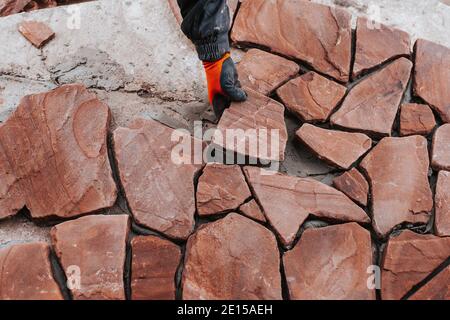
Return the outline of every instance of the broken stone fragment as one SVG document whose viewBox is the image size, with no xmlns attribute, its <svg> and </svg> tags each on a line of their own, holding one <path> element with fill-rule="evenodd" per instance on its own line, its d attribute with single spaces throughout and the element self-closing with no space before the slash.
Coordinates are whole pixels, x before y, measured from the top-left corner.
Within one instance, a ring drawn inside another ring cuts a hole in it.
<svg viewBox="0 0 450 320">
<path fill-rule="evenodd" d="M 302 235 L 295 248 L 285 254 L 283 260 L 287 282 L 291 299 L 296 300 L 375 300 L 375 290 L 368 288 L 367 283 L 368 275 L 367 270 L 373 263 L 371 239 L 370 232 L 355 223 L 330 226 L 327 227 L 307 229 Z"/>
<path fill-rule="evenodd" d="M 48 245 L 44 243 L 28 243 L 26 244 L 20 244 L 0 249 L 0 268 L 1 272 L 0 277 L 0 300 L 62 300 L 63 298 L 58 285 L 54 279 L 50 261 L 50 249 Z"/>
<path fill-rule="evenodd" d="M 372 135 L 376 137 L 390 136 L 395 118 L 402 98 L 410 77 L 410 73 L 412 68 L 412 62 L 405 58 L 399 58 L 382 69 L 370 75 L 357 84 L 350 91 L 339 110 L 331 116 L 330 121 L 332 125 L 354 130 L 361 131 Z"/>
<path fill-rule="evenodd" d="M 440 171 L 438 177 L 436 188 L 435 201 L 435 226 L 436 234 L 440 236 L 450 236 L 450 172 L 446 171 Z"/>
<path fill-rule="evenodd" d="M 432 143 L 432 147 L 431 162 L 433 169 L 438 170 L 445 170 L 450 171 L 450 124 L 444 124 L 437 129 L 434 134 Z"/>
<path fill-rule="evenodd" d="M 259 224 L 239 214 L 231 213 L 223 219 L 201 226 L 189 239 L 187 244 L 184 270 L 182 283 L 184 300 L 278 300 L 282 299 L 279 251 L 275 237 L 270 231 Z"/>
<path fill-rule="evenodd" d="M 4 0 L 0 1 L 0 17 L 7 16 L 9 15 L 18 13 L 23 11 L 32 0 Z"/>
<path fill-rule="evenodd" d="M 352 168 L 352 169 L 337 177 L 333 181 L 333 186 L 345 194 L 353 200 L 363 206 L 367 206 L 367 200 L 369 191 L 369 187 L 368 183 L 365 178 L 356 168 Z"/>
<path fill-rule="evenodd" d="M 415 45 L 415 59 L 414 86 L 413 84 L 414 93 L 428 103 L 440 116 L 443 122 L 450 123 L 450 71 L 450 48 L 445 47 L 435 43 L 426 40 L 418 39 Z"/>
<path fill-rule="evenodd" d="M 132 251 L 131 290 L 131 296 L 132 300 L 174 300 L 176 291 L 175 284 L 175 278 L 178 266 L 179 266 L 181 257 L 181 252 L 179 247 L 171 242 L 155 236 L 139 236 L 134 238 L 131 243 Z"/>
<path fill-rule="evenodd" d="M 344 169 L 348 169 L 354 163 L 372 147 L 372 140 L 364 134 L 360 133 L 352 133 L 340 131 L 324 129 L 308 124 L 304 124 L 296 133 L 296 137 L 310 149 L 315 154 L 321 159 L 334 166 Z"/>
<path fill-rule="evenodd" d="M 251 196 L 251 194 L 241 169 L 238 165 L 226 165 L 215 163 L 206 165 L 198 181 L 197 192 L 197 206 L 198 214 L 201 216 L 224 213 L 228 211 L 235 210 Z"/>
<path fill-rule="evenodd" d="M 194 229 L 195 199 L 194 190 L 194 178 L 202 166 L 202 152 L 199 160 L 184 152 L 178 153 L 179 147 L 190 146 L 192 151 L 199 146 L 201 152 L 203 143 L 191 137 L 188 133 L 178 132 L 153 120 L 137 119 L 127 128 L 123 127 L 116 129 L 113 135 L 114 151 L 120 178 L 132 215 L 138 224 L 155 230 L 175 239 L 186 239 Z M 177 138 L 172 142 L 172 136 Z"/>
<path fill-rule="evenodd" d="M 301 120 L 307 122 L 325 122 L 345 95 L 346 91 L 346 87 L 338 84 L 314 72 L 309 72 L 301 76 L 288 82 L 277 90 L 278 95 L 285 105 L 287 109 L 297 116 Z"/>
<path fill-rule="evenodd" d="M 276 55 L 268 53 L 264 51 L 256 49 L 250 49 L 244 56 L 241 61 L 237 66 L 240 81 L 242 86 L 250 88 L 264 95 L 268 95 L 286 81 L 291 78 L 299 72 L 299 67 L 296 63 Z"/>
<path fill-rule="evenodd" d="M 342 82 L 347 82 L 349 78 L 351 58 L 351 14 L 339 8 L 334 8 L 306 1 L 298 0 L 268 1 L 264 0 L 247 0 L 240 5 L 231 34 L 231 39 L 235 42 L 246 44 L 247 43 L 268 47 L 273 51 L 290 57 L 304 61 L 320 72 L 328 75 Z"/>
<path fill-rule="evenodd" d="M 75 300 L 125 300 L 125 293 L 123 280 L 126 250 L 126 244 L 129 230 L 128 215 L 93 215 L 62 223 L 52 228 L 51 233 L 53 247 L 71 286 L 70 289 Z"/>
<path fill-rule="evenodd" d="M 359 17 L 357 21 L 356 36 L 356 51 L 352 77 L 355 78 L 367 71 L 391 59 L 401 56 L 409 56 L 411 49 L 411 42 L 409 34 L 401 30 L 397 29 L 369 20 L 364 17 Z"/>
<path fill-rule="evenodd" d="M 384 253 L 382 271 L 382 281 L 381 294 L 383 300 L 398 300 L 405 296 L 414 286 L 418 284 L 428 276 L 450 256 L 450 237 L 444 238 L 437 237 L 433 235 L 420 235 L 408 230 L 404 230 L 400 235 L 389 240 Z"/>
<path fill-rule="evenodd" d="M 0 219 L 13 215 L 26 206 L 33 218 L 71 218 L 113 206 L 116 199 L 116 185 L 113 179 L 107 151 L 107 135 L 110 119 L 110 110 L 82 85 L 65 85 L 48 92 L 24 97 L 14 113 L 0 127 L 0 211 Z"/>
<path fill-rule="evenodd" d="M 427 146 L 427 141 L 422 135 L 400 138 L 384 138 L 378 144 L 363 160 L 360 165 L 365 172 L 371 186 L 372 196 L 372 218 L 374 230 L 381 237 L 386 237 L 396 225 L 406 222 L 417 224 L 428 223 L 433 205 L 433 200 L 428 178 L 429 162 Z"/>
<path fill-rule="evenodd" d="M 242 205 L 239 209 L 245 216 L 252 218 L 258 221 L 263 223 L 267 221 L 259 205 L 256 201 L 256 200 L 252 199 L 252 200 Z"/>
<path fill-rule="evenodd" d="M 303 223 L 311 213 L 315 217 L 339 221 L 353 221 L 363 223 L 370 223 L 370 219 L 364 211 L 341 192 L 331 187 L 312 179 L 295 177 L 269 171 L 255 167 L 245 167 L 244 172 L 251 187 L 258 201 L 261 205 L 267 219 L 276 231 L 281 241 L 285 247 L 290 247 Z"/>
<path fill-rule="evenodd" d="M 401 105 L 400 122 L 400 136 L 417 135 L 427 135 L 431 133 L 435 127 L 436 123 L 435 118 L 431 109 L 426 105 L 410 103 Z"/>
<path fill-rule="evenodd" d="M 40 48 L 53 38 L 55 34 L 52 29 L 42 22 L 34 21 L 23 21 L 19 26 L 19 32 L 31 43 L 36 47 Z"/>
<path fill-rule="evenodd" d="M 428 282 L 409 298 L 409 300 L 443 300 L 447 301 L 450 300 L 450 266 L 448 266 Z"/>
</svg>

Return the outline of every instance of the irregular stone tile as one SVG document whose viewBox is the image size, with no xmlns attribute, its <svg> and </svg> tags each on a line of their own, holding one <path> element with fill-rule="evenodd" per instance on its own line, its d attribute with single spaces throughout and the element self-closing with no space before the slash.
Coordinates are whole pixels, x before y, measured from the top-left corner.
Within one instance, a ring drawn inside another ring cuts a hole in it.
<svg viewBox="0 0 450 320">
<path fill-rule="evenodd" d="M 153 120 L 138 119 L 129 126 L 116 129 L 113 134 L 114 151 L 120 178 L 128 203 L 134 218 L 138 224 L 160 232 L 174 239 L 186 239 L 194 228 L 195 199 L 194 190 L 194 178 L 202 166 L 200 158 L 200 164 L 193 164 L 195 160 L 188 155 L 185 159 L 172 158 L 172 153 L 174 149 L 189 143 L 193 148 L 198 147 L 198 143 L 187 133 L 178 134 L 175 130 L 165 126 Z M 172 136 L 178 137 L 175 141 L 171 141 Z M 202 145 L 199 141 L 201 151 Z"/>
<path fill-rule="evenodd" d="M 450 266 L 446 268 L 438 274 L 409 298 L 409 300 L 450 300 Z"/>
<path fill-rule="evenodd" d="M 408 103 L 401 106 L 400 121 L 400 136 L 417 135 L 427 135 L 432 132 L 436 125 L 436 121 L 432 111 L 427 105 L 417 104 L 412 103 Z"/>
<path fill-rule="evenodd" d="M 258 0 L 247 0 L 240 5 L 231 34 L 232 40 L 239 43 L 251 43 L 268 47 L 272 50 L 287 56 L 302 60 L 311 65 L 315 69 L 345 83 L 349 79 L 351 55 L 351 14 L 344 10 L 305 1 L 295 0 L 272 1 Z"/>
<path fill-rule="evenodd" d="M 283 161 L 287 138 L 287 131 L 284 118 L 284 106 L 274 100 L 260 94 L 250 89 L 246 88 L 248 99 L 242 103 L 232 103 L 230 108 L 226 109 L 219 122 L 213 138 L 213 143 L 217 146 L 236 153 L 256 159 L 265 160 Z"/>
<path fill-rule="evenodd" d="M 314 72 L 309 72 L 301 76 L 288 82 L 277 90 L 278 95 L 285 105 L 287 109 L 293 113 L 301 120 L 307 122 L 325 122 L 345 95 L 346 91 L 346 87 L 338 84 Z"/>
<path fill-rule="evenodd" d="M 259 224 L 233 212 L 223 219 L 201 226 L 188 240 L 182 281 L 183 289 L 183 300 L 277 300 L 282 299 L 279 253 L 275 237 L 271 232 Z"/>
<path fill-rule="evenodd" d="M 386 246 L 383 259 L 381 296 L 383 300 L 399 300 L 404 296 L 416 285 L 423 280 L 430 274 L 450 256 L 450 237 L 442 238 L 431 235 L 420 235 L 408 230 L 404 230 L 398 237 L 391 238 Z"/>
<path fill-rule="evenodd" d="M 49 246 L 44 243 L 28 243 L 26 244 L 20 244 L 0 249 L 0 270 L 2 271 L 0 275 L 0 300 L 62 300 L 63 298 L 58 285 L 54 279 L 49 258 L 50 252 Z"/>
<path fill-rule="evenodd" d="M 368 289 L 367 283 L 368 275 L 367 270 L 373 263 L 371 239 L 370 233 L 356 223 L 330 226 L 321 228 L 314 228 L 308 229 L 304 232 L 295 248 L 284 254 L 283 259 L 287 283 L 291 299 L 296 300 L 375 300 L 375 290 Z"/>
<path fill-rule="evenodd" d="M 250 49 L 244 56 L 241 61 L 237 66 L 240 81 L 242 86 L 250 88 L 264 95 L 268 95 L 286 81 L 298 73 L 300 68 L 296 63 L 273 54 L 268 53 L 264 51 L 256 49 Z"/>
<path fill-rule="evenodd" d="M 331 187 L 309 178 L 300 178 L 277 173 L 254 167 L 245 167 L 244 170 L 248 181 L 264 212 L 267 219 L 277 232 L 284 246 L 289 247 L 293 242 L 300 227 L 310 214 L 320 218 L 324 218 L 342 221 L 352 221 L 364 223 L 369 223 L 370 220 L 366 213 L 341 192 Z"/>
<path fill-rule="evenodd" d="M 415 45 L 415 62 L 414 83 L 413 88 L 415 94 L 427 102 L 440 116 L 442 120 L 447 123 L 450 122 L 450 74 L 448 71 L 450 68 L 450 49 L 435 43 L 422 39 L 418 39 Z"/>
<path fill-rule="evenodd" d="M 383 24 L 379 24 L 375 27 L 371 21 L 364 17 L 359 17 L 357 21 L 356 36 L 356 47 L 355 60 L 353 68 L 353 78 L 357 77 L 366 71 L 383 63 L 390 59 L 400 56 L 410 54 L 411 42 L 409 34 L 403 31 Z"/>
<path fill-rule="evenodd" d="M 308 148 L 321 159 L 334 166 L 344 169 L 348 169 L 354 163 L 372 147 L 372 140 L 364 134 L 358 133 L 352 133 L 340 131 L 324 129 L 308 124 L 304 124 L 296 133 L 296 138 L 309 147 Z"/>
<path fill-rule="evenodd" d="M 239 209 L 245 216 L 252 218 L 263 223 L 267 221 L 260 207 L 257 202 L 253 199 L 252 200 L 242 205 Z"/>
<path fill-rule="evenodd" d="M 367 206 L 367 202 L 369 190 L 369 185 L 365 178 L 356 168 L 352 168 L 352 169 L 337 177 L 333 179 L 333 186 L 345 194 L 350 198 L 356 202 L 363 206 Z"/>
<path fill-rule="evenodd" d="M 33 218 L 45 218 L 52 217 L 69 218 L 111 207 L 116 199 L 116 186 L 113 179 L 107 151 L 107 135 L 110 118 L 109 108 L 98 100 L 94 94 L 89 92 L 81 85 L 64 85 L 49 92 L 24 97 L 16 110 L 5 123 L 0 126 L 0 218 L 13 215 L 25 206 L 28 208 Z"/>
<path fill-rule="evenodd" d="M 426 138 L 419 136 L 400 138 L 384 138 L 363 160 L 360 165 L 365 172 L 371 186 L 372 218 L 374 229 L 379 236 L 384 237 L 397 225 L 406 222 L 418 224 L 428 222 L 433 205 L 432 194 L 428 180 L 429 163 Z"/>
<path fill-rule="evenodd" d="M 404 92 L 409 81 L 412 64 L 407 58 L 399 58 L 382 69 L 368 76 L 351 89 L 339 110 L 331 116 L 330 121 L 332 125 L 365 132 L 377 136 L 390 136 L 393 124 Z"/>
<path fill-rule="evenodd" d="M 446 171 L 440 171 L 438 177 L 436 188 L 435 201 L 435 226 L 436 234 L 440 236 L 450 236 L 450 172 Z"/>
<path fill-rule="evenodd" d="M 39 48 L 43 46 L 55 36 L 55 34 L 52 29 L 48 27 L 45 23 L 37 21 L 23 21 L 19 26 L 19 32 L 31 43 L 36 47 Z"/>
<path fill-rule="evenodd" d="M 238 165 L 226 165 L 215 163 L 206 165 L 198 181 L 197 190 L 197 206 L 198 214 L 201 216 L 223 213 L 228 211 L 237 209 L 245 200 L 251 197 L 251 193 L 246 182 L 241 169 Z"/>
<path fill-rule="evenodd" d="M 131 243 L 132 251 L 131 290 L 131 298 L 134 300 L 174 300 L 176 291 L 175 284 L 175 277 L 181 258 L 181 252 L 179 247 L 171 242 L 155 236 L 139 236 L 134 238 Z"/>
<path fill-rule="evenodd" d="M 432 144 L 431 164 L 434 170 L 445 170 L 450 171 L 450 124 L 444 124 L 438 128 L 435 132 L 433 137 Z"/>
<path fill-rule="evenodd" d="M 121 300 L 125 299 L 123 276 L 125 263 L 126 245 L 129 229 L 128 215 L 93 215 L 62 223 L 52 228 L 51 233 L 53 247 L 64 271 L 69 281 L 73 278 L 75 285 L 71 289 L 74 300 Z M 77 283 L 75 276 L 79 276 L 79 283 Z"/>
</svg>

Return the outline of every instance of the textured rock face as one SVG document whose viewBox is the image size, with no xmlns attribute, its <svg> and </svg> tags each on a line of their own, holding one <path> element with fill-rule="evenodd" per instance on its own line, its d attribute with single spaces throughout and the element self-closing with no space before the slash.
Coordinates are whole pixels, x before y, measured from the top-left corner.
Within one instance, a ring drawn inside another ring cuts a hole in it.
<svg viewBox="0 0 450 320">
<path fill-rule="evenodd" d="M 51 233 L 53 246 L 69 281 L 79 275 L 79 283 L 71 288 L 73 298 L 77 300 L 121 300 L 125 299 L 123 276 L 125 262 L 126 244 L 129 228 L 128 215 L 120 215 L 110 216 L 99 215 L 84 217 L 57 225 L 52 229 Z"/>
<path fill-rule="evenodd" d="M 223 114 L 220 120 L 213 140 L 214 144 L 227 150 L 256 159 L 281 161 L 284 160 L 284 153 L 287 141 L 287 131 L 284 118 L 284 106 L 274 100 L 264 96 L 250 89 L 246 89 L 248 96 L 247 101 L 242 103 L 233 103 Z"/>
<path fill-rule="evenodd" d="M 441 238 L 431 235 L 420 235 L 406 229 L 397 237 L 390 239 L 384 253 L 382 272 L 382 283 L 381 294 L 383 300 L 399 300 L 404 296 L 417 284 L 430 274 L 450 256 L 450 238 Z"/>
<path fill-rule="evenodd" d="M 310 122 L 325 122 L 346 93 L 346 88 L 314 72 L 309 72 L 301 76 L 288 82 L 277 90 L 278 95 L 289 110 L 303 121 Z"/>
<path fill-rule="evenodd" d="M 299 67 L 296 63 L 281 57 L 256 49 L 250 49 L 244 56 L 237 67 L 240 83 L 241 81 L 242 86 L 250 88 L 264 95 L 268 95 L 286 81 L 299 72 Z"/>
<path fill-rule="evenodd" d="M 37 48 L 40 48 L 53 38 L 55 34 L 47 25 L 41 22 L 33 21 L 23 21 L 19 26 L 19 30 L 22 35 Z"/>
<path fill-rule="evenodd" d="M 233 213 L 223 219 L 203 226 L 188 240 L 186 252 L 185 265 L 183 273 L 183 299 L 190 300 L 194 299 L 211 300 L 221 299 L 226 300 L 277 300 L 282 298 L 281 289 L 281 279 L 279 269 L 280 265 L 279 256 L 276 240 L 271 232 L 257 223 L 240 215 Z M 247 236 L 252 233 L 252 237 Z"/>
<path fill-rule="evenodd" d="M 155 236 L 138 236 L 133 239 L 131 243 L 132 249 L 131 292 L 131 298 L 134 300 L 175 300 L 175 276 L 181 257 L 181 252 L 178 246 L 168 241 Z"/>
<path fill-rule="evenodd" d="M 306 230 L 303 234 L 295 248 L 284 255 L 283 259 L 286 277 L 291 299 L 300 300 L 375 300 L 375 290 L 368 289 L 367 284 L 368 275 L 367 270 L 373 263 L 370 233 L 355 223 L 346 224 Z"/>
<path fill-rule="evenodd" d="M 354 78 L 358 76 L 362 73 L 390 59 L 400 56 L 410 54 L 410 50 L 411 42 L 409 34 L 403 31 L 382 24 L 378 24 L 375 28 L 374 22 L 363 17 L 359 17 L 357 22 L 356 37 L 356 46 L 355 61 L 353 69 L 353 76 Z"/>
<path fill-rule="evenodd" d="M 331 76 L 340 81 L 347 82 L 349 77 L 351 54 L 351 14 L 341 9 L 336 9 L 302 0 L 277 0 L 273 1 L 257 0 L 246 0 L 241 6 L 238 12 L 231 35 L 233 41 L 241 43 L 251 43 L 268 47 L 272 50 L 281 54 L 305 61 L 310 64 L 317 70 Z"/>
<path fill-rule="evenodd" d="M 450 300 L 450 266 L 448 266 L 431 280 L 431 281 L 426 284 L 408 299 L 413 300 Z"/>
<path fill-rule="evenodd" d="M 345 194 L 353 200 L 363 206 L 367 206 L 367 200 L 369 191 L 369 187 L 368 183 L 365 178 L 356 168 L 352 168 L 352 169 L 337 177 L 333 181 L 333 186 Z"/>
<path fill-rule="evenodd" d="M 434 134 L 433 138 L 432 149 L 431 161 L 432 167 L 436 170 L 446 170 L 450 171 L 450 124 L 446 124 L 439 127 Z"/>
<path fill-rule="evenodd" d="M 95 94 L 88 92 L 82 85 L 65 85 L 49 92 L 24 97 L 16 110 L 7 121 L 0 126 L 0 218 L 11 216 L 26 205 L 34 218 L 58 217 L 67 218 L 93 212 L 113 205 L 116 198 L 116 186 L 113 179 L 107 153 L 107 134 L 110 117 L 109 107 L 97 100 Z"/>
<path fill-rule="evenodd" d="M 57 284 L 53 277 L 49 256 L 50 252 L 48 245 L 44 243 L 30 243 L 15 245 L 0 249 L 0 270 L 2 271 L 0 275 L 0 300 L 62 300 L 63 297 Z"/>
<path fill-rule="evenodd" d="M 252 218 L 263 223 L 267 221 L 266 220 L 265 216 L 256 200 L 252 199 L 252 200 L 242 205 L 239 209 L 242 213 L 248 217 Z"/>
<path fill-rule="evenodd" d="M 427 102 L 440 116 L 442 120 L 447 123 L 450 122 L 450 74 L 448 71 L 450 68 L 450 49 L 429 41 L 420 39 L 416 42 L 415 49 L 415 57 L 414 90 L 415 94 Z"/>
<path fill-rule="evenodd" d="M 436 188 L 435 201 L 435 226 L 436 234 L 440 236 L 450 236 L 450 172 L 446 171 L 440 171 L 438 177 Z"/>
<path fill-rule="evenodd" d="M 433 204 L 432 194 L 428 180 L 429 163 L 426 139 L 420 136 L 412 136 L 403 138 L 385 138 L 361 161 L 361 167 L 366 172 L 371 185 L 372 195 L 373 226 L 378 235 L 384 237 L 397 225 L 404 222 L 417 223 L 426 223 L 429 219 Z"/>
<path fill-rule="evenodd" d="M 119 128 L 115 130 L 113 135 L 115 156 L 120 176 L 120 180 L 134 218 L 139 224 L 158 231 L 176 239 L 186 239 L 193 230 L 194 226 L 195 201 L 194 192 L 194 177 L 200 169 L 201 165 L 192 164 L 194 159 L 188 154 L 179 154 L 186 157 L 186 163 L 180 163 L 172 158 L 172 150 L 179 145 L 181 140 L 170 141 L 174 130 L 153 120 L 138 119 L 127 128 Z M 181 137 L 184 143 L 191 144 L 193 149 L 197 142 L 186 134 Z"/>
<path fill-rule="evenodd" d="M 222 213 L 228 211 L 237 209 L 245 200 L 251 197 L 251 193 L 248 187 L 241 169 L 238 165 L 231 166 L 216 163 L 212 164 L 209 164 L 204 168 L 203 173 L 199 179 L 197 189 L 197 208 L 200 216 Z"/>
<path fill-rule="evenodd" d="M 296 133 L 296 137 L 307 146 L 315 154 L 321 159 L 333 165 L 343 169 L 347 169 L 372 147 L 372 140 L 364 134 L 358 133 L 351 133 L 339 131 L 323 129 L 309 124 L 304 124 Z"/>
<path fill-rule="evenodd" d="M 435 118 L 431 109 L 426 105 L 410 103 L 406 104 L 403 104 L 401 108 L 400 119 L 400 135 L 405 136 L 418 134 L 419 135 L 427 135 L 432 132 L 436 125 Z"/>
<path fill-rule="evenodd" d="M 312 214 L 317 217 L 343 221 L 354 221 L 364 223 L 370 222 L 369 218 L 364 211 L 350 200 L 347 196 L 335 189 L 312 179 L 299 178 L 271 172 L 255 167 L 246 167 L 244 170 L 250 185 L 259 201 L 269 222 L 277 232 L 284 246 L 289 247 L 294 239 L 300 227 L 310 214 Z"/>
<path fill-rule="evenodd" d="M 413 64 L 405 58 L 400 58 L 358 83 L 349 93 L 345 99 L 343 105 L 336 113 L 332 115 L 330 120 L 332 125 L 365 132 L 369 133 L 375 136 L 390 136 L 395 117 L 410 76 L 410 72 Z"/>
</svg>

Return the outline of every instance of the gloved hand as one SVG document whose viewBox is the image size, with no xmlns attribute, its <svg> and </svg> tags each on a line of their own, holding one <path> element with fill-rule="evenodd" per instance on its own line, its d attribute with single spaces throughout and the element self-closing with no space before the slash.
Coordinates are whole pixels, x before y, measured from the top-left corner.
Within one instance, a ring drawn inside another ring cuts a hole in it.
<svg viewBox="0 0 450 320">
<path fill-rule="evenodd" d="M 229 107 L 232 101 L 241 102 L 247 100 L 247 95 L 244 90 L 241 89 L 241 85 L 238 79 L 237 71 L 234 63 L 230 56 L 230 53 L 226 53 L 221 59 L 213 62 L 208 62 L 204 61 L 203 64 L 206 74 L 208 85 L 208 91 L 209 101 L 213 108 L 215 114 L 218 119 L 220 118 L 225 109 Z"/>
</svg>

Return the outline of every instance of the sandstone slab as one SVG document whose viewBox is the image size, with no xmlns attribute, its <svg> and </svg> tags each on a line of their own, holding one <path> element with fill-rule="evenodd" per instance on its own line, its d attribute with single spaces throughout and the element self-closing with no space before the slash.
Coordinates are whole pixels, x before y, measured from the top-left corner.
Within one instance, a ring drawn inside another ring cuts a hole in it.
<svg viewBox="0 0 450 320">
<path fill-rule="evenodd" d="M 265 216 L 256 200 L 252 199 L 252 200 L 242 205 L 239 209 L 245 216 L 252 218 L 258 221 L 263 223 L 267 221 L 266 220 Z"/>
<path fill-rule="evenodd" d="M 52 29 L 48 27 L 45 23 L 37 21 L 23 21 L 19 26 L 19 31 L 28 41 L 32 43 L 35 47 L 40 48 L 43 46 L 55 36 L 55 34 Z"/>
<path fill-rule="evenodd" d="M 333 181 L 333 186 L 345 194 L 350 198 L 359 204 L 363 206 L 367 206 L 367 202 L 369 190 L 369 184 L 365 178 L 356 168 L 352 168 L 352 169 L 337 177 Z"/>
<path fill-rule="evenodd" d="M 131 291 L 131 298 L 134 300 L 174 300 L 176 291 L 175 284 L 175 277 L 181 258 L 181 252 L 179 247 L 171 242 L 155 236 L 139 236 L 134 238 L 131 243 L 132 250 Z"/>
<path fill-rule="evenodd" d="M 277 90 L 278 95 L 285 105 L 287 109 L 297 116 L 301 120 L 307 122 L 325 122 L 329 117 L 346 93 L 346 88 L 314 72 L 309 72 L 301 76 L 288 82 Z"/>
<path fill-rule="evenodd" d="M 290 57 L 304 61 L 309 64 L 315 69 L 340 81 L 347 82 L 349 78 L 351 55 L 351 15 L 346 11 L 339 8 L 333 8 L 303 0 L 278 0 L 274 1 L 256 0 L 247 0 L 240 5 L 231 34 L 232 40 L 239 43 L 250 43 L 267 47 L 274 51 Z"/>
<path fill-rule="evenodd" d="M 372 140 L 364 134 L 360 133 L 352 133 L 340 131 L 324 129 L 308 124 L 304 124 L 296 133 L 296 137 L 310 149 L 315 154 L 321 159 L 334 166 L 344 169 L 349 169 L 352 165 L 354 163 L 372 147 Z"/>
<path fill-rule="evenodd" d="M 446 171 L 440 171 L 438 177 L 436 188 L 435 201 L 435 226 L 436 234 L 440 236 L 450 236 L 450 172 Z"/>
<path fill-rule="evenodd" d="M 282 299 L 281 286 L 281 278 L 279 270 L 280 262 L 276 239 L 271 232 L 259 224 L 238 214 L 232 213 L 223 219 L 200 227 L 188 240 L 182 281 L 183 289 L 183 300 L 277 300 Z"/>
<path fill-rule="evenodd" d="M 14 113 L 0 127 L 0 218 L 13 215 L 26 206 L 34 219 L 52 217 L 69 218 L 111 207 L 116 199 L 116 187 L 112 174 L 107 152 L 107 135 L 110 118 L 109 108 L 98 100 L 94 94 L 89 92 L 81 85 L 65 85 L 48 92 L 24 97 Z"/>
<path fill-rule="evenodd" d="M 443 300 L 447 301 L 450 300 L 450 266 L 448 266 L 410 297 L 409 300 Z"/>
<path fill-rule="evenodd" d="M 332 125 L 354 130 L 362 131 L 377 136 L 390 136 L 392 128 L 400 103 L 409 80 L 412 67 L 412 62 L 405 58 L 399 58 L 382 69 L 370 75 L 357 84 L 350 91 L 339 110 L 331 116 L 330 121 Z"/>
<path fill-rule="evenodd" d="M 277 232 L 283 245 L 287 247 L 291 246 L 300 227 L 310 214 L 320 218 L 341 221 L 352 221 L 369 224 L 370 220 L 366 213 L 341 192 L 331 187 L 309 178 L 300 178 L 277 173 L 254 167 L 245 167 L 244 172 L 250 185 L 262 208 L 269 222 Z"/>
<path fill-rule="evenodd" d="M 445 170 L 450 171 L 450 124 L 444 124 L 437 129 L 434 134 L 432 142 L 431 163 L 433 169 L 438 170 Z"/>
<path fill-rule="evenodd" d="M 73 285 L 71 289 L 72 295 L 75 300 L 125 300 L 124 283 L 123 279 L 126 253 L 126 245 L 129 229 L 128 215 L 96 215 L 84 217 L 57 225 L 51 230 L 52 243 L 57 256 L 69 281 Z"/>
<path fill-rule="evenodd" d="M 410 103 L 401 105 L 400 122 L 400 136 L 417 135 L 427 135 L 432 132 L 436 125 L 436 121 L 433 113 L 431 109 L 426 105 Z"/>
</svg>

